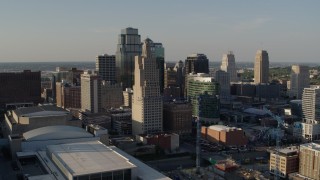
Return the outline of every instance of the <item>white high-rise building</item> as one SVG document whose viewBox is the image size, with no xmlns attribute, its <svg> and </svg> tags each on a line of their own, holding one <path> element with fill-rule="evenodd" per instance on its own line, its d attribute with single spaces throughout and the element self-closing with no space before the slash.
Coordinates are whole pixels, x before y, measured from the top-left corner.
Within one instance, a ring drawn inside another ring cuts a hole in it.
<svg viewBox="0 0 320 180">
<path fill-rule="evenodd" d="M 236 70 L 235 57 L 232 51 L 229 51 L 227 54 L 223 54 L 221 66 L 220 68 L 221 70 L 226 72 L 229 73 L 231 83 L 232 82 L 236 82 L 238 81 L 237 74 Z"/>
<path fill-rule="evenodd" d="M 309 71 L 309 67 L 305 66 L 297 65 L 292 65 L 291 71 L 290 86 L 290 97 L 294 97 L 297 99 L 301 99 L 302 97 L 303 89 L 306 88 L 310 87 Z"/>
<path fill-rule="evenodd" d="M 303 121 L 302 126 L 302 136 L 307 140 L 311 140 L 309 141 L 320 139 L 320 86 L 315 86 L 317 87 L 309 88 L 304 88 L 303 94 L 302 97 L 302 117 Z"/>
<path fill-rule="evenodd" d="M 148 37 L 143 43 L 142 48 L 142 56 L 135 56 L 135 70 L 134 77 L 135 79 L 133 89 L 132 112 L 132 132 L 134 135 L 139 134 L 145 134 L 161 132 L 163 130 L 163 126 L 162 122 L 163 118 L 163 105 L 162 98 L 160 94 L 159 81 L 159 71 L 157 67 L 156 58 L 154 54 L 153 43 Z"/>
<path fill-rule="evenodd" d="M 91 71 L 85 71 L 81 76 L 81 110 L 85 112 L 97 113 L 101 111 L 101 80 L 99 76 L 95 73 Z"/>
<path fill-rule="evenodd" d="M 268 83 L 269 79 L 269 59 L 267 51 L 263 50 L 258 50 L 255 57 L 254 72 L 254 83 L 257 84 L 264 83 Z"/>
</svg>

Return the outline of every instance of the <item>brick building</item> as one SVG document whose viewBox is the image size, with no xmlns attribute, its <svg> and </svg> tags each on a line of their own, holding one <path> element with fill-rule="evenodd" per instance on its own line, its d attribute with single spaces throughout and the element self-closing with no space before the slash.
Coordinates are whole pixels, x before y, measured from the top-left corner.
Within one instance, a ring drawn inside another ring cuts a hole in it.
<svg viewBox="0 0 320 180">
<path fill-rule="evenodd" d="M 25 71 L 21 72 L 0 73 L 0 108 L 5 106 L 5 104 L 10 103 L 16 103 L 31 102 L 36 104 L 41 102 L 41 73 L 40 71 L 34 72 L 29 71 L 31 70 L 23 70 Z"/>
<path fill-rule="evenodd" d="M 242 146 L 247 144 L 248 142 L 248 140 L 246 136 L 245 135 L 244 131 L 240 128 L 233 127 L 229 127 L 221 125 L 214 125 L 207 127 L 203 126 L 201 129 L 201 133 L 203 138 L 208 140 L 212 142 L 216 142 L 229 146 Z"/>
</svg>

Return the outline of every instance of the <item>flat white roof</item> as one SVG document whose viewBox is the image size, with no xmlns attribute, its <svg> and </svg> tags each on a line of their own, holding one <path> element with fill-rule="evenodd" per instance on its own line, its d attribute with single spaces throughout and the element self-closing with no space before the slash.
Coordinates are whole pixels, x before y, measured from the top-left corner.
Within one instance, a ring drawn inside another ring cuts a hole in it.
<svg viewBox="0 0 320 180">
<path fill-rule="evenodd" d="M 64 165 L 67 170 L 74 176 L 99 173 L 127 169 L 131 169 L 137 167 L 128 160 L 128 159 L 116 152 L 109 147 L 105 145 L 98 141 L 87 141 L 89 142 L 73 143 L 69 144 L 51 145 L 47 147 L 51 155 L 56 157 L 60 163 Z"/>
<path fill-rule="evenodd" d="M 237 130 L 241 130 L 241 128 L 231 127 L 226 126 L 222 125 L 211 125 L 213 126 L 209 126 L 209 130 L 210 129 L 218 131 L 222 131 Z"/>
</svg>

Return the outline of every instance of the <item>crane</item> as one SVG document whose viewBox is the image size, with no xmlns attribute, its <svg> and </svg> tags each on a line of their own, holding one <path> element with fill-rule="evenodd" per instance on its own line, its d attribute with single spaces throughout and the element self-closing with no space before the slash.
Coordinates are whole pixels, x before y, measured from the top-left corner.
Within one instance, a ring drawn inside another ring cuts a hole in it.
<svg viewBox="0 0 320 180">
<path fill-rule="evenodd" d="M 277 126 L 276 130 L 277 128 L 276 137 L 276 168 L 275 179 L 279 179 L 279 164 L 280 158 L 279 159 L 280 142 L 280 134 L 279 134 L 281 130 L 281 124 L 282 126 L 284 122 L 282 118 L 274 114 L 268 109 L 267 108 L 266 106 L 263 106 L 263 110 L 274 119 L 277 121 Z"/>
</svg>

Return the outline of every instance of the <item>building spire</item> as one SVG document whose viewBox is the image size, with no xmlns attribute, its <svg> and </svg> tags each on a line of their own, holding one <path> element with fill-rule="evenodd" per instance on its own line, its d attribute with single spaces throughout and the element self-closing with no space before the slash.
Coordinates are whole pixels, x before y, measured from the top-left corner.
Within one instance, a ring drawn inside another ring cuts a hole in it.
<svg viewBox="0 0 320 180">
<path fill-rule="evenodd" d="M 153 53 L 154 49 L 154 45 L 152 40 L 148 38 L 146 38 L 143 43 L 142 48 L 142 56 L 147 57 L 151 57 L 151 56 Z"/>
</svg>

